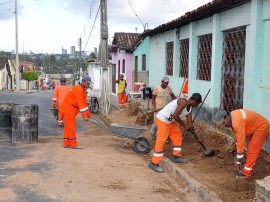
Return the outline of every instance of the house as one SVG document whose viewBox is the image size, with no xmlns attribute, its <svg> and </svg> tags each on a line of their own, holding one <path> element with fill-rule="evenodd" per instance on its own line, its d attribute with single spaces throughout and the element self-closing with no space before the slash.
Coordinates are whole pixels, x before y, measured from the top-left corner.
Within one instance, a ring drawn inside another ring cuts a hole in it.
<svg viewBox="0 0 270 202">
<path fill-rule="evenodd" d="M 133 85 L 134 81 L 132 71 L 133 68 L 132 63 L 132 48 L 134 44 L 137 40 L 140 34 L 136 33 L 124 33 L 120 32 L 114 34 L 114 38 L 112 42 L 111 52 L 112 58 L 112 93 L 117 93 L 117 86 L 118 85 L 113 82 L 118 79 L 120 74 L 124 74 L 124 77 L 127 81 L 127 85 L 128 83 L 126 90 L 128 91 L 132 91 L 133 89 Z"/>
<path fill-rule="evenodd" d="M 270 109 L 265 102 L 270 99 L 270 81 L 268 77 L 270 74 L 270 37 L 269 33 L 270 29 L 270 0 L 215 0 L 174 20 L 159 26 L 139 36 L 145 38 L 149 37 L 149 56 L 148 60 L 149 70 L 149 86 L 155 86 L 160 84 L 160 79 L 165 75 L 170 76 L 170 85 L 173 89 L 176 95 L 178 95 L 185 78 L 189 78 L 189 93 L 198 92 L 205 98 L 210 88 L 211 90 L 202 107 L 198 117 L 206 121 L 210 122 L 217 111 L 221 108 L 231 110 L 242 108 L 250 109 L 255 111 L 270 119 Z M 269 143 L 264 146 L 270 151 Z M 268 143 L 270 142 L 268 135 Z"/>
<path fill-rule="evenodd" d="M 13 65 L 11 61 L 12 60 L 9 60 L 5 57 L 0 57 L 0 90 L 8 90 L 14 89 L 15 72 L 15 66 L 11 66 Z"/>
</svg>

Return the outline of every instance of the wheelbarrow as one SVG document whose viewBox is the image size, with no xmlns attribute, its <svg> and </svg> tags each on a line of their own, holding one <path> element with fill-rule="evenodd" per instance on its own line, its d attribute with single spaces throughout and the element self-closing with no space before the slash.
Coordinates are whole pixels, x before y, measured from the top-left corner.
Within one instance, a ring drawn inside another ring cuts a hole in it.
<svg viewBox="0 0 270 202">
<path fill-rule="evenodd" d="M 147 130 L 147 127 L 145 126 L 135 126 L 137 127 L 128 126 L 112 123 L 110 128 L 106 126 L 106 124 L 99 120 L 91 117 L 89 120 L 91 122 L 98 125 L 99 126 L 111 134 L 118 137 L 125 138 L 133 139 L 134 141 L 134 147 L 133 147 L 135 152 L 145 154 L 149 153 L 151 150 L 150 143 L 148 139 L 144 137 L 140 136 L 141 134 Z M 126 143 L 126 142 L 120 147 L 122 148 Z"/>
</svg>

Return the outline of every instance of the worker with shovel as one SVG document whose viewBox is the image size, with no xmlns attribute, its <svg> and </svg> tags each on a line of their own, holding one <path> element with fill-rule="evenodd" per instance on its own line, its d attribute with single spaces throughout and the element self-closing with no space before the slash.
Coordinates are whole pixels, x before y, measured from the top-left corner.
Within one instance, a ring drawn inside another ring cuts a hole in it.
<svg viewBox="0 0 270 202">
<path fill-rule="evenodd" d="M 236 151 L 237 151 L 235 164 L 236 166 L 236 171 L 237 177 L 243 177 L 250 178 L 254 170 L 254 165 L 266 140 L 266 138 L 269 132 L 269 123 L 267 119 L 259 114 L 253 111 L 244 109 L 237 109 L 239 110 L 234 110 L 230 112 L 223 110 L 218 111 L 215 117 L 218 122 L 218 125 L 222 125 L 226 127 L 231 128 L 235 135 L 236 143 Z M 248 140 L 247 147 L 246 161 L 244 166 L 242 169 L 242 160 L 244 156 L 244 150 L 246 139 Z"/>
<path fill-rule="evenodd" d="M 176 97 L 173 92 L 170 86 L 168 86 L 169 82 L 169 77 L 165 76 L 164 76 L 161 81 L 161 85 L 155 87 L 153 91 L 152 102 L 154 113 L 154 122 L 151 129 L 151 136 L 154 141 L 156 138 L 157 127 L 155 123 L 155 119 L 159 109 L 161 109 L 167 105 L 169 101 L 169 96 L 171 96 L 172 100 L 176 99 Z M 155 111 L 156 109 L 157 111 Z"/>
<path fill-rule="evenodd" d="M 182 133 L 180 129 L 178 124 L 181 124 L 185 129 L 190 131 L 194 131 L 194 128 L 192 120 L 192 108 L 197 107 L 201 103 L 202 99 L 201 95 L 198 93 L 194 93 L 188 100 L 185 98 L 181 98 L 174 100 L 168 104 L 157 114 L 156 121 L 157 129 L 158 127 L 157 134 L 157 138 L 155 146 L 154 154 L 152 160 L 148 165 L 153 171 L 161 173 L 165 171 L 159 166 L 163 156 L 163 149 L 166 141 L 169 136 L 173 146 L 173 152 L 172 161 L 175 163 L 185 163 L 188 161 L 183 158 L 181 153 L 182 139 Z M 186 117 L 187 123 L 180 119 Z"/>
</svg>

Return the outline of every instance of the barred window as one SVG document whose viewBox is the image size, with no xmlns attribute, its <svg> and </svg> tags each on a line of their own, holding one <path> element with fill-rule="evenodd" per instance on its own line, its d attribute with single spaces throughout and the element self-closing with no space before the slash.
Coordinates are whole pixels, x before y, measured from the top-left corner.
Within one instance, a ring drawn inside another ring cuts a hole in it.
<svg viewBox="0 0 270 202">
<path fill-rule="evenodd" d="M 181 77 L 188 78 L 188 74 L 189 58 L 189 39 L 182 39 L 184 40 L 180 40 L 180 59 L 179 76 Z"/>
<path fill-rule="evenodd" d="M 143 54 L 142 57 L 142 71 L 146 71 L 146 54 Z"/>
<path fill-rule="evenodd" d="M 212 51 L 212 34 L 208 34 L 206 35 L 200 36 L 198 42 L 198 53 L 197 72 L 197 79 L 202 80 L 211 81 L 211 69 Z"/>
<path fill-rule="evenodd" d="M 167 42 L 166 45 L 166 73 L 167 75 L 171 75 L 172 77 L 173 73 L 173 52 L 174 42 Z"/>
</svg>

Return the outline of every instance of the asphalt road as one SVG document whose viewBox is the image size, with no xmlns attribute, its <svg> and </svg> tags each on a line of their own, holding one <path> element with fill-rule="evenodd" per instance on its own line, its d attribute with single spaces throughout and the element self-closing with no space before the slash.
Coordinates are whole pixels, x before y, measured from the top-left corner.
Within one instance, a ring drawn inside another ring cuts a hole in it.
<svg viewBox="0 0 270 202">
<path fill-rule="evenodd" d="M 63 133 L 63 128 L 56 127 L 57 121 L 56 123 L 56 118 L 55 118 L 50 110 L 51 106 L 51 100 L 53 95 L 53 91 L 49 91 L 46 93 L 42 91 L 38 91 L 40 92 L 27 93 L 23 92 L 17 93 L 0 93 L 0 103 L 7 103 L 24 104 L 28 105 L 33 104 L 39 105 L 39 121 L 38 119 L 39 126 L 38 130 L 39 134 L 39 136 L 54 136 L 59 135 Z M 83 131 L 86 129 L 77 120 L 77 132 Z M 80 116 L 80 114 L 77 115 Z"/>
</svg>

